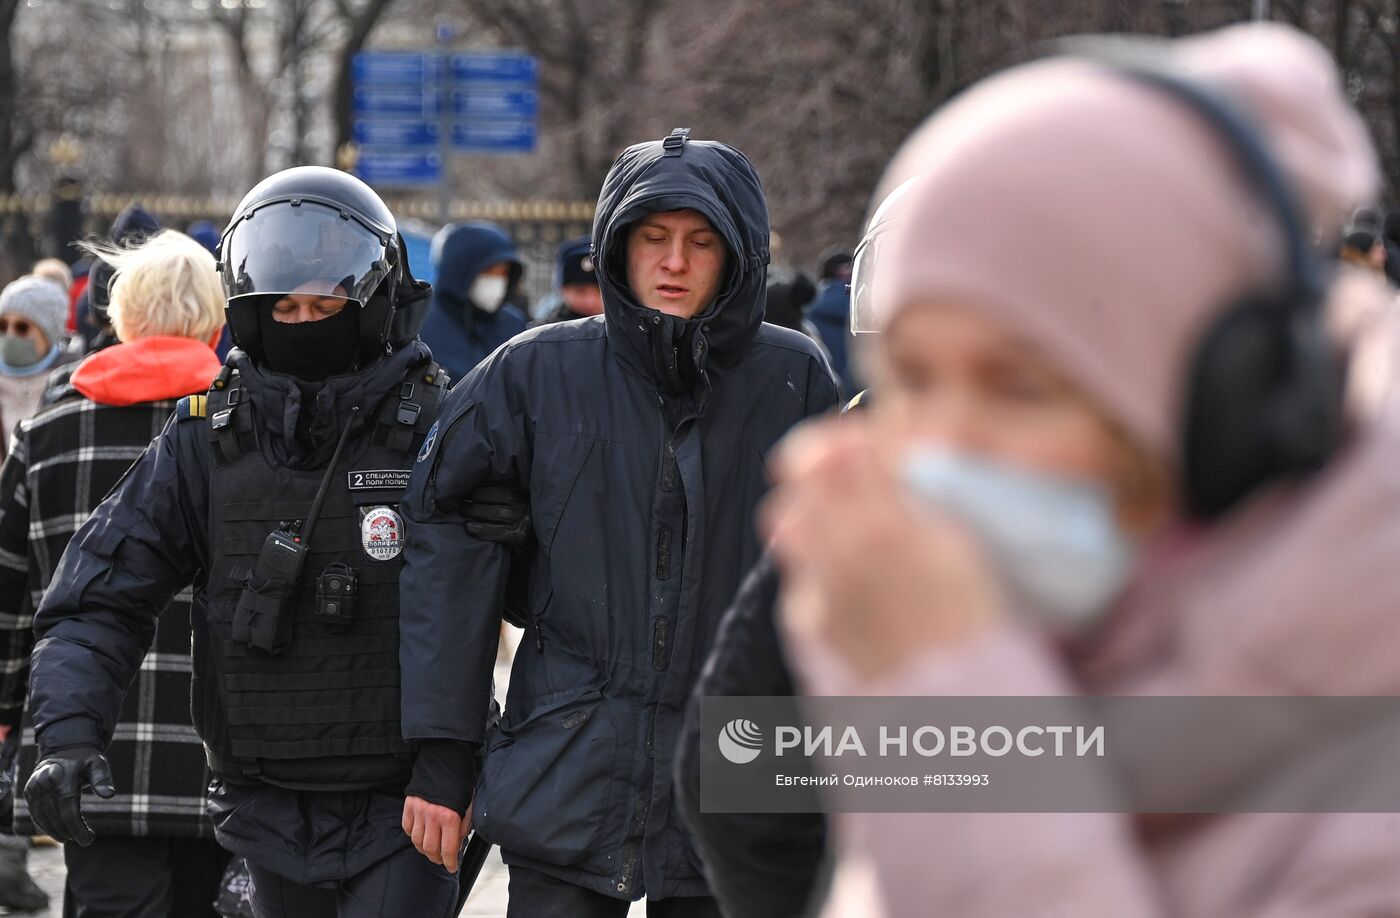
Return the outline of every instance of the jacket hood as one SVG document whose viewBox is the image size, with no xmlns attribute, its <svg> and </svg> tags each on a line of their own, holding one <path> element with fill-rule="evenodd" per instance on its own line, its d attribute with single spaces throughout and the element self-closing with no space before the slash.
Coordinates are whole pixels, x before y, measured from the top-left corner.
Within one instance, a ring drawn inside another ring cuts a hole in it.
<svg viewBox="0 0 1400 918">
<path fill-rule="evenodd" d="M 153 336 L 111 346 L 91 354 L 73 372 L 71 383 L 78 392 L 96 403 L 112 406 L 126 406 L 165 399 L 174 399 L 206 391 L 219 370 L 220 362 L 209 344 L 188 338 L 171 336 Z"/>
<path fill-rule="evenodd" d="M 769 247 L 769 218 L 764 191 L 754 167 L 741 152 L 721 142 L 690 140 L 677 132 L 665 140 L 637 144 L 624 151 L 610 170 L 600 194 L 593 229 L 595 268 L 603 297 L 608 336 L 623 361 L 651 375 L 665 372 L 658 358 L 662 338 L 674 346 L 679 360 L 688 357 L 702 382 L 710 361 L 721 366 L 732 364 L 747 351 L 763 320 Z M 626 274 L 626 228 L 645 214 L 692 208 L 705 216 L 725 241 L 729 251 L 728 274 L 716 299 L 704 312 L 688 320 L 677 319 L 641 305 L 630 288 Z"/>
<path fill-rule="evenodd" d="M 502 228 L 490 223 L 459 223 L 447 225 L 434 236 L 431 244 L 430 260 L 434 278 L 434 306 L 468 327 L 487 314 L 481 312 L 467 295 L 471 284 L 483 270 L 497 263 L 506 262 L 511 265 L 510 284 L 513 288 L 523 271 L 513 240 Z"/>
<path fill-rule="evenodd" d="M 267 372 L 255 366 L 245 352 L 237 348 L 230 351 L 225 363 L 237 370 L 256 409 L 259 432 L 272 435 L 276 457 L 295 468 L 316 468 L 328 461 L 345 423 L 353 421 L 352 437 L 374 421 L 374 412 L 380 400 L 404 380 L 411 368 L 428 364 L 432 359 L 428 347 L 420 340 L 415 340 L 367 367 L 317 383 L 308 383 L 289 376 Z M 351 409 L 358 406 L 359 411 L 352 416 Z"/>
</svg>

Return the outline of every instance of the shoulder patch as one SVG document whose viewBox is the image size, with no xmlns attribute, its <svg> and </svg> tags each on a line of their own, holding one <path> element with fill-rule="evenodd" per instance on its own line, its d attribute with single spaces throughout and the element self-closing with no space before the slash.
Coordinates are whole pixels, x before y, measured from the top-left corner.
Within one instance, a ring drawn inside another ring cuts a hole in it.
<svg viewBox="0 0 1400 918">
<path fill-rule="evenodd" d="M 182 421 L 195 418 L 202 419 L 206 416 L 206 405 L 207 397 L 203 395 L 191 395 L 180 400 L 177 407 L 177 418 Z"/>
<path fill-rule="evenodd" d="M 437 438 L 439 430 L 439 422 L 435 421 L 429 430 L 416 458 L 416 462 L 421 463 L 427 460 L 431 454 Z"/>
</svg>

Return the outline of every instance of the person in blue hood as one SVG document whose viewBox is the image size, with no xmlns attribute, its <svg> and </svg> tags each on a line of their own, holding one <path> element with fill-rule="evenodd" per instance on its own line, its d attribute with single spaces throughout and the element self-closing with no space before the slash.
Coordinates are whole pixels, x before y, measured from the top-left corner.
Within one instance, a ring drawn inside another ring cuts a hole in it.
<svg viewBox="0 0 1400 918">
<path fill-rule="evenodd" d="M 807 316 L 820 335 L 831 357 L 833 367 L 841 382 L 844 397 L 849 397 L 861 390 L 849 357 L 851 338 L 850 324 L 849 285 L 854 257 L 847 251 L 835 249 L 827 251 L 822 260 L 816 298 L 808 309 Z"/>
<path fill-rule="evenodd" d="M 200 220 L 190 224 L 185 233 L 217 256 L 217 249 L 220 237 L 220 233 L 210 220 Z M 226 325 L 215 348 L 216 354 L 221 361 L 225 359 L 233 346 L 231 329 Z"/>
<path fill-rule="evenodd" d="M 509 301 L 524 270 L 510 236 L 501 228 L 490 223 L 460 223 L 447 225 L 433 237 L 430 260 L 436 281 L 432 303 L 421 332 L 422 340 L 429 345 L 436 359 L 456 378 L 461 378 L 502 344 L 527 328 L 525 314 Z"/>
<path fill-rule="evenodd" d="M 405 806 L 405 825 L 419 850 L 435 863 L 451 857 L 468 825 L 499 846 L 510 871 L 509 916 L 624 916 L 630 900 L 648 898 L 650 916 L 716 916 L 720 914 L 673 796 L 671 772 L 684 709 L 723 614 L 762 547 L 753 522 L 767 483 L 763 456 L 793 425 L 836 405 L 836 384 L 815 345 L 803 334 L 763 323 L 770 225 L 764 192 L 753 166 L 737 149 L 677 131 L 664 140 L 631 146 L 616 161 L 600 194 L 592 235 L 604 314 L 534 328 L 497 350 L 451 391 L 416 463 L 401 508 L 407 522 L 400 625 L 402 733 L 424 755 L 449 746 L 475 772 L 471 751 L 486 749 L 478 783 L 455 773 L 432 787 L 419 784 Z M 467 529 L 463 513 L 502 487 L 528 495 L 534 537 L 515 549 Z M 501 720 L 488 726 L 500 620 L 505 611 L 525 629 Z M 507 582 L 527 582 L 522 607 L 506 604 Z"/>
<path fill-rule="evenodd" d="M 189 225 L 186 231 L 188 235 L 212 253 L 216 251 L 219 241 L 220 234 L 218 228 L 210 220 L 199 220 Z"/>
</svg>

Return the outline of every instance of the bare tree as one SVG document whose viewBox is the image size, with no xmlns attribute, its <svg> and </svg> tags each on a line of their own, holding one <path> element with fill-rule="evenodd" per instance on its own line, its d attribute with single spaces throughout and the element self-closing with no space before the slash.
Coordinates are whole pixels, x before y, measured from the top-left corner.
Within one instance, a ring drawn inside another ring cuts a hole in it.
<svg viewBox="0 0 1400 918">
<path fill-rule="evenodd" d="M 616 154 L 629 143 L 662 137 L 676 125 L 731 142 L 751 157 L 764 179 L 783 257 L 805 266 L 830 242 L 854 243 L 881 171 L 905 136 L 948 98 L 995 70 L 1029 58 L 1062 36 L 1112 30 L 1161 35 L 1193 33 L 1251 17 L 1252 0 L 925 0 L 712 0 L 697 4 L 668 0 L 165 0 L 0 0 L 0 191 L 46 189 L 59 168 L 44 156 L 55 138 L 67 134 L 81 142 L 83 174 L 92 188 L 209 195 L 236 193 L 273 168 L 298 162 L 328 162 L 353 133 L 352 70 L 355 54 L 373 46 L 421 48 L 432 44 L 425 23 L 453 25 L 467 49 L 519 48 L 538 58 L 541 100 L 539 149 L 526 157 L 457 157 L 450 172 L 454 195 L 479 202 L 543 197 L 591 201 Z M 1370 125 L 1391 189 L 1400 188 L 1400 0 L 1274 0 L 1274 17 L 1315 35 L 1337 58 L 1352 97 Z M 56 23 L 76 16 L 90 25 L 84 30 L 59 30 Z M 399 205 L 412 197 L 389 190 Z"/>
<path fill-rule="evenodd" d="M 0 192 L 9 193 L 15 191 L 15 168 L 18 158 L 28 152 L 33 142 L 32 132 L 26 131 L 18 120 L 19 111 L 16 103 L 19 87 L 15 70 L 13 41 L 15 18 L 20 4 L 19 0 L 0 0 Z"/>
<path fill-rule="evenodd" d="M 391 5 L 392 0 L 367 0 L 357 6 L 348 0 L 336 0 L 336 9 L 346 34 L 336 53 L 336 70 L 334 98 L 336 149 L 353 138 L 353 120 L 352 101 L 354 56 L 365 48 L 373 31 Z"/>
</svg>

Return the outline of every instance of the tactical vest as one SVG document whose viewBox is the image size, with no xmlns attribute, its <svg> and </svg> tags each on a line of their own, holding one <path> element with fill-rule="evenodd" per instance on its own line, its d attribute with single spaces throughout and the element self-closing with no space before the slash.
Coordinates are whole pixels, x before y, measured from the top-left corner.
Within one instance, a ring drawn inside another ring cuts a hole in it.
<svg viewBox="0 0 1400 918">
<path fill-rule="evenodd" d="M 418 451 L 446 391 L 448 376 L 435 364 L 421 364 L 376 407 L 366 428 L 347 440 L 315 526 L 305 540 L 310 549 L 296 589 L 290 643 L 274 654 L 233 639 L 234 614 L 268 534 L 305 520 L 327 469 L 293 470 L 278 466 L 259 442 L 256 413 L 236 370 L 225 367 L 206 397 L 210 457 L 211 560 L 207 588 L 208 656 L 200 676 L 216 684 L 195 687 L 195 699 L 218 700 L 204 705 L 202 730 L 213 772 L 226 780 L 260 782 L 296 789 L 345 790 L 404 784 L 412 764 L 409 751 L 401 736 L 398 641 L 399 582 L 405 533 L 397 508 Z"/>
</svg>

